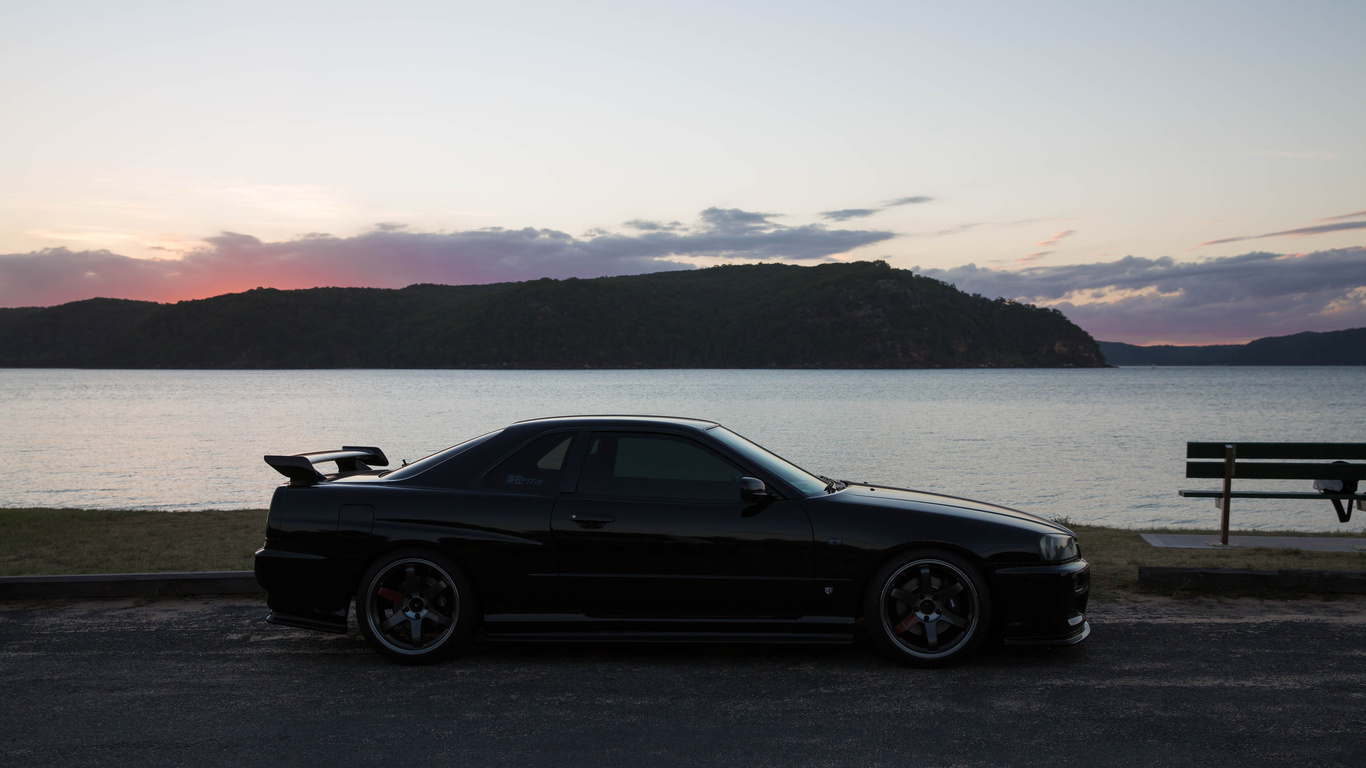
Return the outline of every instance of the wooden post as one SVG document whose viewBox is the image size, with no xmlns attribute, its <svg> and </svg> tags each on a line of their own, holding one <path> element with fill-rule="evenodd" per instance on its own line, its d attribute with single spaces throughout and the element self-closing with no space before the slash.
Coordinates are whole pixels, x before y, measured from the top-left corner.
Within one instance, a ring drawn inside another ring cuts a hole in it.
<svg viewBox="0 0 1366 768">
<path fill-rule="evenodd" d="M 1234 444 L 1225 444 L 1225 462 L 1223 482 L 1223 494 L 1221 500 L 1222 515 L 1221 520 L 1221 535 L 1220 542 L 1221 546 L 1229 546 L 1229 520 L 1232 482 L 1234 473 L 1236 450 Z"/>
</svg>

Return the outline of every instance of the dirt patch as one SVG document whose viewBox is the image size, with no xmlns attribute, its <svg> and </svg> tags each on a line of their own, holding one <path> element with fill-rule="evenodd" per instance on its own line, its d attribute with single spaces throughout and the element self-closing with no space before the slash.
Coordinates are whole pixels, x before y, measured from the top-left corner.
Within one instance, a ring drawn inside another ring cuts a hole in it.
<svg viewBox="0 0 1366 768">
<path fill-rule="evenodd" d="M 1292 599 L 1274 599 L 1250 597 L 1201 597 L 1179 598 L 1131 593 L 1108 601 L 1092 603 L 1088 608 L 1088 617 L 1094 622 L 1107 621 L 1155 621 L 1185 623 L 1262 623 L 1274 621 L 1316 621 L 1333 623 L 1366 624 L 1366 595 L 1346 595 L 1323 599 L 1317 596 L 1305 596 Z"/>
</svg>

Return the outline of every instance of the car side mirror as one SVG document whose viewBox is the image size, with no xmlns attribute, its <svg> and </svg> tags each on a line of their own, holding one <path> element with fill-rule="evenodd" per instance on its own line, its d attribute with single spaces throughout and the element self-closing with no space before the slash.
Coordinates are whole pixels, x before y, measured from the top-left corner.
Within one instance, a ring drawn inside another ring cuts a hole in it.
<svg viewBox="0 0 1366 768">
<path fill-rule="evenodd" d="M 776 497 L 767 490 L 763 481 L 757 478 L 751 477 L 742 477 L 739 482 L 741 499 L 748 501 L 761 501 L 774 499 Z"/>
</svg>

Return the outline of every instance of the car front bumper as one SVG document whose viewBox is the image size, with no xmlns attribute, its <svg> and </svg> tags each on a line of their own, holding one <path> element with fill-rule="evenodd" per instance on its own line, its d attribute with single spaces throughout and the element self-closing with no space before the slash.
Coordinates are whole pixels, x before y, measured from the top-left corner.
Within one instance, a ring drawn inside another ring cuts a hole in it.
<svg viewBox="0 0 1366 768">
<path fill-rule="evenodd" d="M 1090 566 L 1084 559 L 1078 558 L 1064 563 L 1000 568 L 993 573 L 997 632 L 1005 643 L 1018 645 L 1035 644 L 1054 644 L 1063 645 L 1079 643 L 1089 636 L 1091 629 L 1085 618 L 1090 586 Z"/>
</svg>

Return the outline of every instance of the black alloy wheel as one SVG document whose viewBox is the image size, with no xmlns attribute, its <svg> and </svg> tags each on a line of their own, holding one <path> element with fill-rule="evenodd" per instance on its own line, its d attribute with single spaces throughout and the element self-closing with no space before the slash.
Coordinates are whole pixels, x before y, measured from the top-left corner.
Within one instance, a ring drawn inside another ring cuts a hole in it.
<svg viewBox="0 0 1366 768">
<path fill-rule="evenodd" d="M 935 550 L 923 550 L 908 553 L 887 563 L 871 581 L 865 603 L 865 622 L 872 639 L 882 652 L 895 660 L 917 666 L 933 667 L 955 664 L 972 653 L 985 637 L 990 623 L 991 601 L 989 591 L 977 568 L 965 559 L 952 553 Z"/>
<path fill-rule="evenodd" d="M 433 552 L 418 550 L 405 550 L 392 553 L 376 562 L 362 578 L 356 597 L 358 622 L 368 642 L 378 651 L 391 660 L 406 664 L 428 664 L 444 658 L 473 633 L 473 596 L 467 582 L 456 566 L 448 558 Z"/>
</svg>

